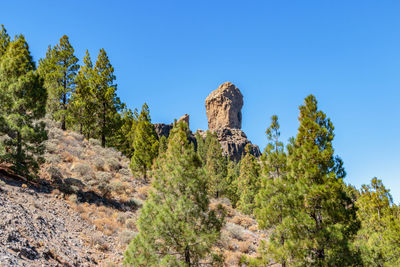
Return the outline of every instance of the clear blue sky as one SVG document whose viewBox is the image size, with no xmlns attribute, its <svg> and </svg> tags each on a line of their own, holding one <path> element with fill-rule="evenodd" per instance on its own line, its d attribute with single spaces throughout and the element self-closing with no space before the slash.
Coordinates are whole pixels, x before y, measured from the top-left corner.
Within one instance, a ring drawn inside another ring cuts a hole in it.
<svg viewBox="0 0 400 267">
<path fill-rule="evenodd" d="M 298 107 L 309 93 L 316 95 L 321 109 L 327 113 L 334 123 L 336 135 L 334 145 L 337 153 L 343 158 L 348 175 L 346 181 L 358 187 L 375 176 L 383 179 L 385 185 L 390 188 L 396 203 L 400 201 L 400 36 L 400 1 L 323 1 L 149 1 L 2 1 L 0 11 L 0 23 L 4 24 L 11 35 L 22 33 L 26 36 L 35 60 L 43 57 L 49 44 L 55 45 L 63 34 L 68 35 L 78 57 L 82 59 L 87 48 L 95 59 L 100 48 L 105 48 L 115 69 L 120 97 L 132 108 L 141 106 L 145 101 L 149 104 L 153 121 L 168 123 L 186 113 L 190 114 L 190 126 L 193 131 L 207 128 L 204 101 L 207 95 L 225 81 L 231 81 L 240 88 L 244 96 L 243 119 L 243 129 L 251 141 L 263 149 L 266 143 L 265 132 L 270 116 L 276 113 L 280 119 L 283 140 L 296 135 Z"/>
</svg>

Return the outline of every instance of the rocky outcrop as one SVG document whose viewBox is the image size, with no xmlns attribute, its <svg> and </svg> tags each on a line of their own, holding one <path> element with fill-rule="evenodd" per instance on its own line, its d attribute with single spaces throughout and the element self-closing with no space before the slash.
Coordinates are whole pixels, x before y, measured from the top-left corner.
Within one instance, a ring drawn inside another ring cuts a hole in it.
<svg viewBox="0 0 400 267">
<path fill-rule="evenodd" d="M 243 97 L 240 91 L 236 86 L 229 82 L 225 82 L 212 92 L 210 94 L 206 99 L 205 104 L 206 108 L 206 112 L 208 120 L 208 126 L 209 130 L 213 131 L 222 128 L 226 128 L 241 129 L 242 117 L 241 111 L 243 104 Z"/>
<path fill-rule="evenodd" d="M 152 125 L 154 125 L 155 131 L 159 140 L 161 137 L 162 136 L 166 136 L 164 137 L 168 138 L 173 127 L 173 123 L 169 124 L 160 123 L 156 123 Z M 178 122 L 183 121 L 187 123 L 189 127 L 189 115 L 187 114 L 185 114 L 176 121 Z M 190 131 L 188 139 L 189 139 L 189 142 L 194 143 L 196 148 L 196 144 L 197 146 L 196 140 L 194 134 Z"/>
<path fill-rule="evenodd" d="M 243 96 L 238 88 L 230 82 L 226 82 L 210 93 L 205 102 L 209 130 L 217 134 L 218 139 L 221 144 L 224 154 L 231 159 L 237 161 L 239 160 L 245 152 L 245 146 L 250 143 L 250 153 L 258 158 L 261 154 L 258 146 L 251 144 L 246 135 L 241 129 L 242 118 L 241 109 L 243 105 Z M 200 134 L 205 137 L 205 132 L 200 131 Z"/>
<path fill-rule="evenodd" d="M 231 159 L 238 162 L 245 153 L 245 148 L 247 144 L 250 144 L 250 153 L 256 157 L 259 157 L 261 154 L 260 150 L 258 146 L 253 144 L 248 140 L 246 135 L 243 131 L 239 129 L 225 128 L 220 128 L 213 131 L 217 136 L 223 150 L 224 155 Z M 199 130 L 199 134 L 204 138 L 206 137 L 206 132 Z"/>
</svg>

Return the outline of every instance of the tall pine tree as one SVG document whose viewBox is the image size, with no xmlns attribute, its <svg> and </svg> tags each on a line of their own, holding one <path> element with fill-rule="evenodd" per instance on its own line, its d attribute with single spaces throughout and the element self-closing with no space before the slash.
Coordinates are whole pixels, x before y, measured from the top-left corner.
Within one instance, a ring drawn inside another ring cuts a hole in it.
<svg viewBox="0 0 400 267">
<path fill-rule="evenodd" d="M 353 201 L 346 192 L 346 185 L 342 182 L 345 175 L 341 160 L 334 156 L 334 150 L 332 144 L 334 136 L 332 123 L 322 111 L 318 110 L 317 102 L 314 96 L 310 95 L 305 100 L 304 104 L 300 106 L 299 127 L 298 132 L 288 156 L 289 179 L 293 184 L 292 194 L 297 194 L 291 207 L 295 213 L 291 217 L 291 222 L 288 226 L 288 241 L 292 244 L 290 247 L 293 258 L 293 263 L 300 263 L 305 265 L 328 266 L 346 266 L 358 264 L 356 255 L 351 250 L 349 246 L 359 228 L 359 222 L 356 217 L 356 209 Z"/>
<path fill-rule="evenodd" d="M 44 83 L 49 95 L 47 104 L 48 110 L 53 116 L 53 118 L 61 122 L 61 127 L 64 131 L 66 128 L 66 122 L 70 97 L 75 88 L 75 77 L 79 68 L 78 59 L 74 54 L 74 50 L 69 41 L 68 36 L 64 35 L 60 40 L 59 44 L 52 48 L 49 47 L 45 58 L 39 61 L 38 71 L 44 79 Z"/>
<path fill-rule="evenodd" d="M 205 167 L 209 180 L 209 192 L 211 196 L 218 198 L 224 192 L 226 188 L 227 164 L 225 156 L 223 155 L 223 151 L 219 142 L 215 134 L 210 134 L 210 141 L 208 142 L 208 146 L 206 156 L 206 163 Z"/>
<path fill-rule="evenodd" d="M 291 224 L 290 217 L 292 213 L 291 199 L 291 195 L 293 188 L 290 187 L 291 183 L 287 178 L 287 156 L 285 152 L 283 143 L 279 140 L 280 134 L 280 127 L 278 118 L 275 114 L 271 119 L 271 124 L 266 132 L 269 143 L 265 149 L 264 156 L 266 160 L 261 181 L 261 188 L 256 197 L 256 209 L 255 213 L 260 229 L 273 229 L 270 238 L 266 251 L 259 251 L 263 253 L 270 255 L 284 267 L 287 266 L 288 258 L 291 256 L 286 253 L 289 251 L 287 242 L 285 242 L 288 234 L 286 233 L 288 228 L 286 224 Z"/>
<path fill-rule="evenodd" d="M 122 109 L 121 102 L 116 93 L 117 86 L 114 82 L 116 78 L 114 74 L 114 69 L 105 50 L 101 48 L 94 69 L 93 84 L 94 90 L 94 94 L 96 98 L 99 129 L 98 130 L 102 146 L 105 147 L 106 145 L 107 138 L 113 135 L 115 130 L 119 128 L 120 124 L 120 115 L 118 112 Z"/>
<path fill-rule="evenodd" d="M 155 172 L 155 178 L 153 182 L 153 189 L 141 212 L 138 222 L 139 233 L 129 246 L 125 254 L 125 264 L 133 266 L 199 266 L 200 262 L 207 261 L 212 265 L 211 248 L 220 236 L 220 230 L 223 225 L 223 211 L 217 212 L 209 209 L 209 200 L 207 194 L 207 179 L 203 169 L 201 161 L 195 152 L 193 145 L 189 144 L 188 139 L 189 130 L 187 124 L 183 122 L 178 122 L 173 129 L 169 138 L 168 148 L 164 156 L 159 158 L 158 168 Z"/>
<path fill-rule="evenodd" d="M 44 147 L 43 142 L 47 137 L 44 124 L 36 121 L 43 117 L 46 111 L 45 107 L 47 96 L 46 90 L 43 86 L 43 82 L 35 72 L 35 65 L 31 56 L 28 45 L 23 35 L 19 35 L 13 41 L 8 44 L 5 52 L 0 59 L 0 98 L 2 102 L 0 106 L 0 135 L 3 135 L 3 146 L 0 156 L 1 161 L 11 164 L 11 167 L 16 173 L 30 177 L 38 170 L 39 166 L 43 159 L 39 156 L 44 152 Z"/>
<path fill-rule="evenodd" d="M 246 214 L 251 215 L 255 207 L 255 198 L 260 188 L 260 166 L 256 159 L 250 152 L 250 147 L 248 143 L 245 148 L 246 155 L 242 159 L 240 163 L 240 175 L 238 179 L 238 192 L 240 192 L 240 197 L 237 204 L 239 210 Z"/>
<path fill-rule="evenodd" d="M 83 60 L 83 65 L 81 66 L 75 79 L 76 88 L 71 97 L 70 109 L 69 116 L 69 123 L 71 127 L 76 129 L 88 139 L 96 135 L 96 110 L 97 112 L 95 93 L 93 83 L 93 77 L 94 73 L 93 66 L 88 49 L 85 56 Z"/>
<path fill-rule="evenodd" d="M 365 266 L 400 266 L 400 219 L 397 206 L 393 202 L 392 197 L 389 191 L 383 184 L 381 180 L 373 178 L 370 184 L 361 186 L 360 195 L 357 201 L 357 205 L 358 209 L 357 214 L 361 222 L 361 230 L 358 232 L 355 244 L 361 251 L 363 262 Z"/>
<path fill-rule="evenodd" d="M 159 144 L 157 138 L 155 130 L 150 118 L 149 109 L 146 103 L 143 106 L 136 125 L 134 130 L 135 130 L 133 146 L 133 154 L 130 165 L 132 172 L 137 172 L 141 173 L 145 180 L 147 179 L 147 172 L 151 167 L 155 158 L 157 157 Z"/>
</svg>

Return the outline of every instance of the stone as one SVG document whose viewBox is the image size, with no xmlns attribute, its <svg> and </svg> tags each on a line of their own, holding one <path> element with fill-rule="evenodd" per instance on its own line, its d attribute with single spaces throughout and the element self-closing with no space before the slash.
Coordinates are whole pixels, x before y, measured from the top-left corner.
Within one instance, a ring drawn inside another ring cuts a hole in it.
<svg viewBox="0 0 400 267">
<path fill-rule="evenodd" d="M 178 122 L 183 121 L 187 123 L 187 124 L 189 128 L 189 116 L 190 115 L 186 114 L 184 115 L 178 119 Z"/>
<path fill-rule="evenodd" d="M 242 117 L 241 111 L 243 104 L 243 96 L 238 88 L 230 82 L 226 82 L 221 85 L 215 90 L 209 94 L 205 101 L 206 111 L 208 122 L 208 128 L 212 131 L 220 128 L 224 128 L 241 129 Z"/>
<path fill-rule="evenodd" d="M 248 140 L 246 134 L 240 129 L 224 128 L 220 128 L 213 131 L 217 136 L 219 142 L 220 142 L 223 153 L 225 156 L 234 161 L 238 162 L 245 153 L 245 148 L 247 144 L 250 144 L 250 153 L 256 157 L 262 156 L 260 150 L 258 146 L 253 144 Z M 201 130 L 197 132 L 205 139 L 207 132 Z"/>
</svg>

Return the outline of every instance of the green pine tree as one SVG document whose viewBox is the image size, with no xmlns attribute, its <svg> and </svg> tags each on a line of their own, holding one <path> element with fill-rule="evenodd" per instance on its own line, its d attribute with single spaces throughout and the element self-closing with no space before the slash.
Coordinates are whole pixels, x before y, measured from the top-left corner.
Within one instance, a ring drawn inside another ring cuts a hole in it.
<svg viewBox="0 0 400 267">
<path fill-rule="evenodd" d="M 45 115 L 45 108 L 47 96 L 46 90 L 43 86 L 43 82 L 35 72 L 35 65 L 31 56 L 28 45 L 23 35 L 19 35 L 13 41 L 8 44 L 6 51 L 0 59 L 0 98 L 3 102 L 0 106 L 0 136 L 2 136 L 2 151 L 0 151 L 0 161 L 6 162 L 12 165 L 12 168 L 16 173 L 30 177 L 31 174 L 35 174 L 43 160 L 41 156 L 44 151 L 43 141 L 47 139 L 47 135 L 44 124 L 36 121 Z"/>
<path fill-rule="evenodd" d="M 94 93 L 96 99 L 99 130 L 98 131 L 102 146 L 105 147 L 107 139 L 114 134 L 115 130 L 119 129 L 121 121 L 119 112 L 123 107 L 119 98 L 116 93 L 117 87 L 114 83 L 115 79 L 114 70 L 104 49 L 101 49 L 98 56 L 94 69 L 93 81 Z"/>
<path fill-rule="evenodd" d="M 239 210 L 246 214 L 251 215 L 255 207 L 255 198 L 260 188 L 260 166 L 256 159 L 250 152 L 250 146 L 249 144 L 245 146 L 246 155 L 242 159 L 240 163 L 240 175 L 238 179 L 238 192 L 240 192 L 240 197 L 237 204 Z"/>
<path fill-rule="evenodd" d="M 10 42 L 10 36 L 8 34 L 6 29 L 5 29 L 4 25 L 1 25 L 0 36 L 0 58 L 4 55 Z"/>
<path fill-rule="evenodd" d="M 93 66 L 88 50 L 86 50 L 86 54 L 83 60 L 83 65 L 81 66 L 75 79 L 76 88 L 74 92 L 72 93 L 69 111 L 68 123 L 71 128 L 74 128 L 84 135 L 88 140 L 96 135 L 96 118 L 95 120 L 97 114 L 95 91 L 94 92 L 93 79 L 94 73 Z"/>
<path fill-rule="evenodd" d="M 287 156 L 285 152 L 283 143 L 279 140 L 280 134 L 280 127 L 278 118 L 275 114 L 271 119 L 271 124 L 266 132 L 269 143 L 265 149 L 264 156 L 266 160 L 261 181 L 261 188 L 256 197 L 256 209 L 255 213 L 260 229 L 273 229 L 270 238 L 268 246 L 265 247 L 265 251 L 260 250 L 261 254 L 265 253 L 271 255 L 275 261 L 281 263 L 282 267 L 287 266 L 288 258 L 287 252 L 290 251 L 287 247 L 286 236 L 287 223 L 290 223 L 290 217 L 292 213 L 291 199 L 291 191 L 294 189 L 290 187 L 291 182 L 287 178 Z M 260 259 L 264 260 L 265 256 Z"/>
<path fill-rule="evenodd" d="M 334 127 L 330 120 L 322 111 L 318 110 L 317 102 L 314 96 L 310 95 L 305 100 L 304 105 L 300 106 L 299 127 L 293 146 L 289 148 L 288 163 L 288 177 L 293 186 L 292 192 L 295 196 L 293 203 L 290 207 L 294 213 L 290 218 L 290 222 L 286 223 L 287 227 L 287 241 L 291 244 L 288 248 L 293 260 L 293 264 L 324 266 L 342 266 L 357 265 L 359 258 L 354 254 L 349 245 L 352 241 L 359 228 L 359 222 L 356 217 L 356 209 L 353 201 L 346 192 L 347 188 L 343 181 L 345 174 L 341 160 L 334 156 L 334 150 L 332 144 L 334 136 Z"/>
<path fill-rule="evenodd" d="M 238 184 L 240 173 L 240 162 L 238 162 L 232 161 L 228 159 L 227 162 L 227 175 L 225 181 L 225 189 L 224 196 L 226 196 L 230 201 L 232 205 L 235 209 L 240 198 L 240 193 L 238 190 Z"/>
<path fill-rule="evenodd" d="M 369 185 L 363 185 L 357 203 L 358 210 L 357 214 L 361 222 L 361 229 L 358 233 L 355 242 L 356 247 L 360 248 L 363 261 L 365 266 L 400 266 L 400 219 L 397 206 L 393 204 L 392 196 L 379 179 L 373 178 Z"/>
<path fill-rule="evenodd" d="M 140 172 L 146 181 L 147 177 L 147 171 L 150 170 L 154 160 L 157 156 L 159 143 L 158 142 L 156 133 L 153 125 L 150 118 L 149 109 L 146 103 L 145 103 L 139 116 L 137 124 L 135 128 L 133 147 L 134 150 L 130 166 L 132 172 Z"/>
<path fill-rule="evenodd" d="M 210 134 L 207 151 L 205 168 L 209 181 L 209 195 L 217 198 L 221 196 L 224 192 L 226 188 L 227 165 L 225 156 L 223 155 L 223 151 L 219 142 L 215 134 Z"/>
<path fill-rule="evenodd" d="M 52 48 L 50 46 L 44 59 L 40 60 L 38 70 L 39 74 L 44 78 L 44 85 L 47 90 L 49 95 L 47 105 L 48 110 L 57 121 L 61 121 L 61 127 L 64 131 L 66 128 L 66 122 L 70 97 L 75 88 L 75 78 L 79 68 L 78 59 L 74 54 L 74 50 L 69 41 L 68 36 L 64 35 L 60 40 L 59 44 Z"/>
<path fill-rule="evenodd" d="M 209 200 L 207 194 L 207 179 L 203 169 L 202 164 L 193 147 L 188 141 L 189 130 L 186 123 L 180 122 L 173 127 L 169 138 L 168 148 L 164 156 L 159 159 L 158 168 L 155 172 L 155 178 L 152 183 L 153 189 L 141 212 L 138 223 L 139 234 L 132 240 L 125 253 L 124 263 L 131 266 L 199 266 L 201 262 L 207 262 L 212 266 L 214 258 L 211 253 L 212 246 L 218 240 L 223 222 L 224 213 L 221 208 L 215 211 L 209 209 Z"/>
</svg>

